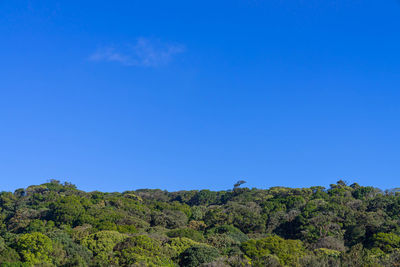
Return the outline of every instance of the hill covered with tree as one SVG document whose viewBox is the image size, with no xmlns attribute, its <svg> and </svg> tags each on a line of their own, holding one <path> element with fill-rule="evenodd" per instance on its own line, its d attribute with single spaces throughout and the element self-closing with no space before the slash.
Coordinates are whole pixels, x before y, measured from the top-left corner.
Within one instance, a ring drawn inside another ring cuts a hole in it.
<svg viewBox="0 0 400 267">
<path fill-rule="evenodd" d="M 274 187 L 267 190 L 240 188 L 244 181 L 239 181 L 232 190 L 220 191 L 198 190 L 171 192 L 145 189 L 120 193 L 85 192 L 79 190 L 72 184 L 52 180 L 51 182 L 0 194 L 0 266 L 400 266 L 400 197 L 395 190 L 384 191 L 371 187 L 366 187 L 355 184 L 348 185 L 341 180 L 327 188 L 318 186 L 307 188 L 294 188 Z"/>
</svg>

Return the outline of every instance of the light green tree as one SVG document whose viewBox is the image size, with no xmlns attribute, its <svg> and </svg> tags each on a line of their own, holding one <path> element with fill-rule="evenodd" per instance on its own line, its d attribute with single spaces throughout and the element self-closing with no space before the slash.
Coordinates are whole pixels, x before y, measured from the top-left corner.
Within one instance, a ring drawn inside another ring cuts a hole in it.
<svg viewBox="0 0 400 267">
<path fill-rule="evenodd" d="M 48 256 L 54 251 L 52 240 L 44 234 L 37 232 L 33 232 L 35 233 L 30 233 L 24 234 L 19 237 L 17 241 L 17 250 L 25 261 L 31 264 L 51 263 L 51 258 Z"/>
</svg>

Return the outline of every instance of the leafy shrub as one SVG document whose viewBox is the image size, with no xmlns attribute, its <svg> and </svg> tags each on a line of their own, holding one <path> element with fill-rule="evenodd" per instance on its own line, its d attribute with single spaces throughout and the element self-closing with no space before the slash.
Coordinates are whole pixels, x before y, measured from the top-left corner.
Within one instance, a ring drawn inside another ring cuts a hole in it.
<svg viewBox="0 0 400 267">
<path fill-rule="evenodd" d="M 195 246 L 193 245 L 197 245 L 201 244 L 191 239 L 183 237 L 178 237 L 176 238 L 171 238 L 171 239 L 168 243 L 168 245 L 171 250 L 171 256 L 172 258 L 176 258 L 178 256 L 184 251 L 190 247 Z"/>
<path fill-rule="evenodd" d="M 400 247 L 400 236 L 397 235 L 393 233 L 378 233 L 373 236 L 374 247 L 379 247 L 379 248 L 386 252 L 391 252 L 395 249 Z"/>
<path fill-rule="evenodd" d="M 179 229 L 175 229 L 171 230 L 166 233 L 168 237 L 172 238 L 177 237 L 185 237 L 193 240 L 199 242 L 203 242 L 204 240 L 204 239 L 203 235 L 199 232 L 193 229 L 187 228 L 181 228 Z"/>
<path fill-rule="evenodd" d="M 127 236 L 116 231 L 100 231 L 90 235 L 83 239 L 82 244 L 92 251 L 94 256 L 96 257 L 98 261 L 108 263 L 113 254 L 113 249 L 116 244 L 124 240 Z"/>
<path fill-rule="evenodd" d="M 301 241 L 297 240 L 286 240 L 278 236 L 268 236 L 268 237 L 261 239 L 256 240 L 252 239 L 247 241 L 242 244 L 242 248 L 246 255 L 252 259 L 257 261 L 263 258 L 268 255 L 275 256 L 279 259 L 279 264 L 293 266 L 298 264 L 301 257 L 305 255 L 305 249 Z"/>
<path fill-rule="evenodd" d="M 115 247 L 114 251 L 116 252 L 117 260 L 118 264 L 124 266 L 130 266 L 136 264 L 143 264 L 147 266 L 173 266 L 173 262 L 166 254 L 166 250 L 161 246 L 160 242 L 149 237 L 144 235 L 140 235 L 131 237 L 120 243 Z"/>
<path fill-rule="evenodd" d="M 225 234 L 234 240 L 240 243 L 247 241 L 249 239 L 247 235 L 245 234 L 239 229 L 231 225 L 221 225 L 223 226 L 218 226 L 210 229 L 207 231 L 207 235 L 224 234 Z"/>
<path fill-rule="evenodd" d="M 51 239 L 43 234 L 38 232 L 33 232 L 35 233 L 30 233 L 24 234 L 19 237 L 17 241 L 17 250 L 25 261 L 30 264 L 51 263 L 51 260 L 49 256 L 53 251 L 53 244 Z"/>
<path fill-rule="evenodd" d="M 191 267 L 193 267 L 198 266 L 202 264 L 211 262 L 218 258 L 220 256 L 218 250 L 215 248 L 209 246 L 201 245 L 195 245 L 185 250 L 180 256 L 180 266 Z"/>
<path fill-rule="evenodd" d="M 66 232 L 58 230 L 51 233 L 49 233 L 49 237 L 54 241 L 61 244 L 66 253 L 66 257 L 67 259 L 64 265 L 69 266 L 73 266 L 78 263 L 82 266 L 88 265 L 90 263 L 93 253 L 86 247 L 76 243 L 74 241 Z"/>
</svg>

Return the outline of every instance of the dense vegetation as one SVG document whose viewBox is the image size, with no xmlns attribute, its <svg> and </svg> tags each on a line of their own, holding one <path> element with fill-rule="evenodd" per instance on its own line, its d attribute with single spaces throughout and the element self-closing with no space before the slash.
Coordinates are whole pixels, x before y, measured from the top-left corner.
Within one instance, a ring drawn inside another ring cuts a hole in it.
<svg viewBox="0 0 400 267">
<path fill-rule="evenodd" d="M 244 181 L 239 181 L 232 190 L 222 191 L 197 190 L 173 192 L 145 189 L 120 193 L 84 192 L 77 189 L 73 184 L 54 181 L 10 192 L 0 192 L 0 263 L 4 266 L 400 266 L 400 197 L 395 190 L 384 191 L 371 187 L 363 187 L 356 184 L 348 185 L 342 181 L 332 184 L 329 189 L 318 187 L 296 189 L 292 188 L 274 187 L 267 190 L 240 188 Z"/>
</svg>

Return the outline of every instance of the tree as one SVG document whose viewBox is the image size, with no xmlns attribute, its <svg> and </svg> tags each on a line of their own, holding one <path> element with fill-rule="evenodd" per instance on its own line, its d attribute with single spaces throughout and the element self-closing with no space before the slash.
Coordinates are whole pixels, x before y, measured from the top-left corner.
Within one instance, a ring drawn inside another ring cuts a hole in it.
<svg viewBox="0 0 400 267">
<path fill-rule="evenodd" d="M 92 251 L 94 255 L 99 262 L 105 263 L 109 263 L 110 258 L 113 256 L 113 249 L 116 244 L 124 240 L 127 236 L 118 232 L 114 231 L 100 231 L 90 235 L 83 239 L 82 244 Z"/>
<path fill-rule="evenodd" d="M 17 244 L 17 250 L 25 261 L 31 264 L 51 263 L 51 259 L 49 255 L 53 252 L 53 244 L 50 238 L 43 234 L 38 232 L 30 233 L 21 235 L 18 239 Z"/>
<path fill-rule="evenodd" d="M 299 240 L 286 240 L 278 236 L 269 236 L 262 239 L 254 240 L 254 239 L 246 241 L 242 244 L 242 248 L 245 254 L 255 261 L 259 260 L 269 255 L 276 256 L 279 260 L 280 264 L 285 265 L 294 266 L 299 264 L 299 259 L 305 255 L 305 249 L 302 242 Z"/>
<path fill-rule="evenodd" d="M 53 203 L 50 207 L 52 211 L 52 216 L 53 220 L 63 223 L 69 224 L 73 226 L 80 225 L 78 224 L 79 222 L 80 216 L 84 213 L 85 209 L 84 208 L 80 202 L 78 197 L 74 196 L 68 196 L 58 200 L 57 202 Z"/>
<path fill-rule="evenodd" d="M 179 237 L 185 237 L 193 240 L 198 242 L 202 242 L 204 241 L 204 237 L 203 236 L 200 232 L 190 228 L 178 228 L 180 229 L 175 229 L 171 230 L 166 233 L 168 237 L 172 238 Z"/>
<path fill-rule="evenodd" d="M 180 266 L 191 267 L 196 267 L 201 265 L 202 264 L 211 262 L 218 258 L 220 256 L 218 251 L 216 248 L 204 245 L 195 245 L 185 250 L 180 256 Z"/>
<path fill-rule="evenodd" d="M 242 180 L 237 181 L 234 185 L 234 189 L 239 188 L 241 185 L 246 183 L 246 181 Z"/>
<path fill-rule="evenodd" d="M 393 233 L 378 233 L 373 236 L 373 240 L 374 246 L 379 248 L 386 252 L 391 252 L 398 248 L 400 248 L 400 236 Z"/>
<path fill-rule="evenodd" d="M 138 264 L 139 266 L 143 265 L 148 266 L 173 266 L 173 262 L 167 255 L 167 250 L 162 247 L 160 242 L 149 237 L 144 235 L 140 235 L 138 236 L 134 236 L 127 239 L 117 245 L 114 250 L 116 253 L 119 265 L 126 266 L 130 266 Z"/>
<path fill-rule="evenodd" d="M 225 234 L 226 235 L 230 237 L 239 243 L 247 241 L 249 239 L 247 235 L 237 228 L 231 225 L 223 225 L 215 227 L 214 227 L 210 229 L 207 231 L 207 235 Z"/>
<path fill-rule="evenodd" d="M 57 230 L 49 233 L 49 237 L 55 242 L 61 245 L 65 251 L 67 260 L 64 264 L 66 266 L 84 266 L 88 265 L 91 260 L 93 253 L 86 247 L 80 244 L 74 242 L 67 232 L 61 230 Z"/>
</svg>

